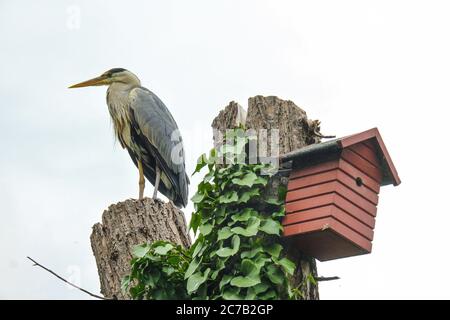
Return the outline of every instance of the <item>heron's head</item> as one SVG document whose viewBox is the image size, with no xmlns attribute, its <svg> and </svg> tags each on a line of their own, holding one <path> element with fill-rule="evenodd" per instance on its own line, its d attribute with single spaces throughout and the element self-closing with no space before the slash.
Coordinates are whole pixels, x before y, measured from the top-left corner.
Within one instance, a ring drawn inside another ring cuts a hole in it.
<svg viewBox="0 0 450 320">
<path fill-rule="evenodd" d="M 131 72 L 125 69 L 121 68 L 114 68 L 105 72 L 98 77 L 70 86 L 69 88 L 75 88 L 91 86 L 95 86 L 110 85 L 114 83 L 121 83 L 127 85 L 136 86 L 140 86 L 140 80 Z"/>
</svg>

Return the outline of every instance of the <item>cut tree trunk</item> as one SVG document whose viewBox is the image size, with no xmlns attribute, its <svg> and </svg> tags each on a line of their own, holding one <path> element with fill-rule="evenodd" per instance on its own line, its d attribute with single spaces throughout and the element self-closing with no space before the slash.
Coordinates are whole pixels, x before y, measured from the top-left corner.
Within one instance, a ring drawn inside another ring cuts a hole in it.
<svg viewBox="0 0 450 320">
<path fill-rule="evenodd" d="M 101 287 L 101 292 L 106 298 L 125 299 L 130 298 L 121 291 L 121 281 L 124 276 L 129 273 L 133 247 L 143 243 L 150 243 L 160 240 L 170 241 L 188 248 L 191 242 L 187 229 L 184 214 L 170 202 L 166 203 L 148 198 L 141 200 L 131 199 L 111 205 L 102 215 L 102 223 L 94 224 L 91 236 L 91 245 L 96 260 Z"/>
<path fill-rule="evenodd" d="M 231 102 L 213 121 L 212 126 L 214 130 L 215 142 L 215 147 L 222 142 L 218 139 L 225 135 L 224 130 L 234 128 L 245 122 L 245 129 L 255 129 L 257 134 L 259 129 L 267 129 L 267 137 L 270 137 L 271 131 L 274 129 L 278 130 L 279 142 L 278 146 L 280 155 L 287 153 L 314 143 L 321 142 L 317 134 L 320 122 L 308 120 L 306 112 L 297 106 L 291 101 L 282 100 L 274 96 L 262 97 L 264 96 L 256 96 L 248 99 L 248 110 L 246 116 L 241 114 L 244 112 L 242 107 L 235 102 Z M 315 300 L 319 299 L 319 295 L 318 286 L 308 279 L 317 278 L 317 271 L 315 259 L 302 254 L 288 239 L 284 239 L 283 244 L 286 250 L 288 258 L 295 262 L 297 268 L 294 276 L 291 280 L 291 286 L 295 288 L 299 287 L 304 294 L 304 299 L 311 300 Z M 271 180 L 268 186 L 267 191 L 268 195 L 273 195 L 277 193 L 280 185 L 286 187 L 288 178 L 276 175 Z M 265 146 L 267 149 L 267 155 L 271 155 L 270 143 L 264 140 L 258 139 L 258 147 Z M 217 131 L 221 132 L 218 136 Z"/>
</svg>

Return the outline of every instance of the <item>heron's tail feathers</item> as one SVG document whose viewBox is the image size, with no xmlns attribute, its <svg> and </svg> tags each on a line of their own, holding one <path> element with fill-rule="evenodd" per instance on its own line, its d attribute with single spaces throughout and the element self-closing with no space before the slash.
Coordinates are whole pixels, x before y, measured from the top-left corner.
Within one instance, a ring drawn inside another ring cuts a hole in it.
<svg viewBox="0 0 450 320">
<path fill-rule="evenodd" d="M 179 176 L 179 184 L 177 189 L 179 189 L 175 191 L 175 196 L 173 200 L 174 204 L 179 208 L 186 207 L 188 203 L 188 193 L 189 193 L 188 189 L 190 181 L 186 173 L 182 172 Z"/>
</svg>

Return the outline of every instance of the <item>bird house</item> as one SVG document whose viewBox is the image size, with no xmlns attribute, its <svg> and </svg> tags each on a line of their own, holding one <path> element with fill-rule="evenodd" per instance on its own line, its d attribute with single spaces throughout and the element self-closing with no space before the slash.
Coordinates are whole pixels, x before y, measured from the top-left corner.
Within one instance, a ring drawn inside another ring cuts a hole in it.
<svg viewBox="0 0 450 320">
<path fill-rule="evenodd" d="M 321 261 L 329 260 L 371 253 L 380 187 L 386 185 L 399 185 L 401 181 L 380 135 L 378 130 L 375 128 L 361 133 L 309 146 L 292 152 L 283 156 L 282 162 L 292 161 L 292 170 L 290 174 L 286 199 L 286 215 L 283 220 L 284 236 L 292 239 L 296 244 L 299 250 Z"/>
</svg>

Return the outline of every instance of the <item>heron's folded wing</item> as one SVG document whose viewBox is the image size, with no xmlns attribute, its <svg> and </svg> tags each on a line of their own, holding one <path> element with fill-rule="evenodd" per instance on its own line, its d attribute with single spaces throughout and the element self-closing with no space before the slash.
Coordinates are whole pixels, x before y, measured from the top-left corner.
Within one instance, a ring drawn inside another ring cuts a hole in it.
<svg viewBox="0 0 450 320">
<path fill-rule="evenodd" d="M 130 106 L 133 125 L 140 135 L 146 138 L 156 151 L 155 157 L 162 167 L 161 169 L 167 174 L 172 183 L 178 190 L 179 195 L 183 198 L 183 202 L 187 203 L 187 190 L 188 180 L 185 172 L 184 151 L 181 136 L 176 123 L 169 110 L 159 98 L 155 94 L 148 90 L 140 87 L 132 90 L 130 94 Z"/>
</svg>

